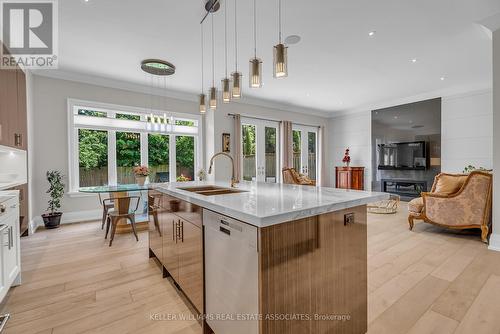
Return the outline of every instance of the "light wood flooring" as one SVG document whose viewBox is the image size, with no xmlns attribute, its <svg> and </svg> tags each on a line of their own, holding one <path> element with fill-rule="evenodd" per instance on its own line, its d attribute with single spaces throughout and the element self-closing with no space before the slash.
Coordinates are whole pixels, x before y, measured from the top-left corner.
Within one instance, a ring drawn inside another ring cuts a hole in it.
<svg viewBox="0 0 500 334">
<path fill-rule="evenodd" d="M 22 285 L 12 289 L 3 309 L 13 314 L 5 333 L 158 333 L 181 334 L 201 333 L 201 329 L 175 287 L 161 277 L 160 271 L 154 260 L 148 259 L 147 232 L 139 233 L 139 243 L 130 235 L 117 235 L 111 249 L 105 241 L 99 223 L 82 223 L 64 226 L 57 230 L 40 230 L 35 235 L 22 239 Z M 406 219 L 406 206 L 404 202 L 397 215 L 369 215 L 368 228 L 369 303 L 368 310 L 370 334 L 381 333 L 386 334 L 465 333 L 484 334 L 500 333 L 500 253 L 489 251 L 477 235 L 451 232 L 423 223 L 417 223 L 413 232 L 408 231 Z M 176 319 L 167 319 L 167 315 L 174 315 Z"/>
</svg>

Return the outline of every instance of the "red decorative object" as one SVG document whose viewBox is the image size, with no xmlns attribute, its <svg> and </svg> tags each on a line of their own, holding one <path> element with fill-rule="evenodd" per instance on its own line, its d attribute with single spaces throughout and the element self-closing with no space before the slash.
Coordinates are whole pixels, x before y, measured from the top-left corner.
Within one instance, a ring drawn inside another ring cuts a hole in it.
<svg viewBox="0 0 500 334">
<path fill-rule="evenodd" d="M 349 165 L 351 161 L 351 159 L 349 155 L 349 151 L 350 151 L 348 147 L 346 150 L 342 161 L 347 165 L 345 166 L 349 166 Z"/>
</svg>

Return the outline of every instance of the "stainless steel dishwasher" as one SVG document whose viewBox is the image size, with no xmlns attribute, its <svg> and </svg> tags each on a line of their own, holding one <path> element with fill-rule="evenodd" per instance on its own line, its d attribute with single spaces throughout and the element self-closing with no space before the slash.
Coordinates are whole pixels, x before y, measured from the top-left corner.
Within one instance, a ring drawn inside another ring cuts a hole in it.
<svg viewBox="0 0 500 334">
<path fill-rule="evenodd" d="M 203 223 L 205 227 L 204 241 L 205 249 L 206 309 L 207 322 L 214 332 L 218 334 L 258 334 L 258 314 L 259 310 L 258 303 L 258 265 L 257 228 L 211 211 L 204 209 L 203 216 Z"/>
</svg>

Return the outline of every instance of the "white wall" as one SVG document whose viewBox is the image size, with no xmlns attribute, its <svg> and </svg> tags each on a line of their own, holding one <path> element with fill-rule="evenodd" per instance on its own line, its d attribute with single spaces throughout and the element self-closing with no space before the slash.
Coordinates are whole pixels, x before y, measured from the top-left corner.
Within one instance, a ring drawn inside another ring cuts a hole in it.
<svg viewBox="0 0 500 334">
<path fill-rule="evenodd" d="M 493 105 L 494 109 L 493 118 L 493 127 L 494 131 L 493 138 L 493 166 L 496 174 L 500 169 L 500 29 L 493 32 Z M 494 178 L 493 201 L 493 233 L 490 239 L 490 249 L 500 251 L 500 204 L 498 199 L 500 192 L 500 178 L 497 173 Z"/>
<path fill-rule="evenodd" d="M 493 143 L 493 116 L 492 93 L 490 90 L 485 92 L 476 92 L 460 96 L 446 97 L 442 99 L 442 171 L 456 173 L 462 172 L 464 168 L 469 165 L 491 169 L 493 165 L 492 147 Z"/>
<path fill-rule="evenodd" d="M 329 153 L 329 159 L 327 159 L 327 167 L 330 172 L 329 177 L 331 186 L 335 186 L 335 166 L 343 166 L 342 160 L 346 148 L 350 148 L 351 166 L 360 166 L 365 167 L 365 190 L 371 190 L 371 167 L 372 163 L 371 140 L 371 111 L 364 112 L 341 116 L 330 119 L 328 123 L 328 140 L 327 149 Z"/>
</svg>

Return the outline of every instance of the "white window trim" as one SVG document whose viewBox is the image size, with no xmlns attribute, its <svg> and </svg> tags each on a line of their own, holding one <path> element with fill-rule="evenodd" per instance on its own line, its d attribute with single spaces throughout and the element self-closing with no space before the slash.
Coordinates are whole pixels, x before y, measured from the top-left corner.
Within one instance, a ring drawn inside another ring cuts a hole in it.
<svg viewBox="0 0 500 334">
<path fill-rule="evenodd" d="M 108 181 L 112 184 L 116 182 L 117 178 L 116 171 L 116 150 L 109 148 L 116 147 L 116 131 L 127 131 L 141 133 L 141 165 L 147 165 L 148 159 L 148 148 L 147 134 L 152 133 L 164 134 L 170 136 L 169 144 L 170 178 L 170 182 L 176 182 L 176 175 L 175 140 L 176 136 L 190 136 L 194 137 L 195 152 L 194 163 L 194 175 L 202 167 L 203 141 L 203 124 L 201 115 L 193 114 L 171 112 L 167 110 L 151 109 L 105 103 L 71 98 L 67 98 L 68 125 L 68 138 L 69 194 L 77 195 L 79 186 L 79 166 L 78 129 L 84 128 L 108 131 Z M 102 112 L 106 112 L 108 116 L 114 117 L 116 113 L 124 113 L 139 114 L 144 125 L 139 125 L 137 121 L 117 120 L 113 120 L 106 125 L 92 124 L 92 119 L 97 119 L 93 117 L 75 115 L 75 108 L 80 107 L 87 108 L 94 111 Z M 182 119 L 195 121 L 197 132 L 191 127 L 175 125 L 176 124 L 162 125 L 158 124 L 152 129 L 150 125 L 145 123 L 147 118 L 151 113 L 157 115 L 164 115 L 171 119 L 171 124 L 174 119 Z M 88 125 L 83 120 L 81 125 L 75 125 L 75 117 L 84 118 L 88 118 Z M 126 128 L 126 122 L 134 122 L 135 128 Z M 124 125 L 116 127 L 116 123 Z"/>
</svg>

